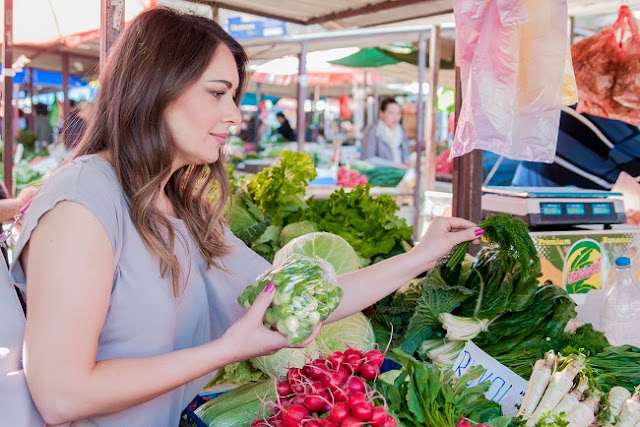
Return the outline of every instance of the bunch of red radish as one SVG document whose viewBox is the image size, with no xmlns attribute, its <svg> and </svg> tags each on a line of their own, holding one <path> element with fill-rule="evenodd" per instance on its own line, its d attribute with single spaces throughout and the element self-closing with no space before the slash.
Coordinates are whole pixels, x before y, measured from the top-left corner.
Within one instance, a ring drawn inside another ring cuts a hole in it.
<svg viewBox="0 0 640 427">
<path fill-rule="evenodd" d="M 345 168 L 341 168 L 338 172 L 337 177 L 337 185 L 348 188 L 353 188 L 359 185 L 363 186 L 367 184 L 368 180 L 367 176 L 361 174 L 356 170 L 349 170 Z"/>
<path fill-rule="evenodd" d="M 490 425 L 484 424 L 475 424 L 472 426 L 472 424 L 467 420 L 463 418 L 464 419 L 460 419 L 456 425 L 456 427 L 492 427 Z"/>
<path fill-rule="evenodd" d="M 258 419 L 251 426 L 258 427 L 272 427 L 276 426 L 289 427 L 362 427 L 366 426 L 379 427 L 396 427 L 397 423 L 393 417 L 387 413 L 385 406 L 376 406 L 376 402 L 385 402 L 367 382 L 376 380 L 384 360 L 384 354 L 377 350 L 370 350 L 362 353 L 354 348 L 349 348 L 344 352 L 335 352 L 326 357 L 312 360 L 301 368 L 290 368 L 284 380 L 277 383 L 277 400 L 273 406 L 273 414 L 266 420 Z"/>
</svg>

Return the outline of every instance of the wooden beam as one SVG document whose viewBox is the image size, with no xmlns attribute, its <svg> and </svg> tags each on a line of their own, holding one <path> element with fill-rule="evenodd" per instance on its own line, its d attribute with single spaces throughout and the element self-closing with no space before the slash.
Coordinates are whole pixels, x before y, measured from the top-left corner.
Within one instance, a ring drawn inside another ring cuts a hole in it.
<svg viewBox="0 0 640 427">
<path fill-rule="evenodd" d="M 374 4 L 368 4 L 364 6 L 331 13 L 324 15 L 305 21 L 306 25 L 318 24 L 357 16 L 379 12 L 419 3 L 427 3 L 429 0 L 388 0 L 383 2 Z"/>
<path fill-rule="evenodd" d="M 308 51 L 308 43 L 304 41 L 301 45 L 301 51 L 299 57 L 299 68 L 298 79 L 297 100 L 296 133 L 299 152 L 303 152 L 304 148 L 306 124 L 304 105 L 307 95 L 307 88 L 308 84 L 307 79 L 307 72 L 306 59 Z"/>
<path fill-rule="evenodd" d="M 125 0 L 101 0 L 101 12 L 100 35 L 100 70 L 104 67 L 110 50 L 120 33 L 124 28 L 124 14 Z"/>
<path fill-rule="evenodd" d="M 459 157 L 454 158 L 453 165 L 453 215 L 459 217 L 465 218 L 477 223 L 481 220 L 482 212 L 482 205 L 481 201 L 482 195 L 482 163 L 483 155 L 481 150 L 474 150 L 471 152 Z M 455 127 L 457 128 L 462 102 L 462 94 L 460 76 L 460 69 L 456 66 L 455 99 Z"/>
<path fill-rule="evenodd" d="M 430 84 L 427 102 L 426 130 L 426 157 L 425 162 L 426 166 L 425 189 L 432 192 L 435 188 L 436 177 L 435 164 L 437 143 L 436 139 L 437 121 L 437 111 L 436 104 L 437 100 L 438 76 L 440 69 L 441 48 L 440 37 L 441 35 L 440 26 L 434 26 L 431 31 L 430 40 L 429 62 L 430 80 Z"/>
<path fill-rule="evenodd" d="M 426 32 L 421 32 L 419 36 L 418 47 L 418 85 L 416 121 L 416 178 L 414 190 L 414 221 L 413 240 L 416 241 L 421 237 L 420 223 L 420 219 L 422 192 L 421 165 L 421 160 L 424 143 L 424 101 L 423 84 L 425 79 L 426 67 Z"/>
<path fill-rule="evenodd" d="M 2 71 L 3 79 L 3 88 L 2 95 L 3 103 L 2 107 L 3 111 L 2 122 L 3 157 L 4 175 L 4 181 L 9 199 L 14 196 L 12 171 L 13 167 L 13 144 L 14 140 L 13 117 L 13 77 L 15 73 L 12 68 L 13 60 L 13 0 L 4 0 L 4 17 L 3 28 L 4 42 L 2 48 L 2 59 L 3 67 Z"/>
</svg>

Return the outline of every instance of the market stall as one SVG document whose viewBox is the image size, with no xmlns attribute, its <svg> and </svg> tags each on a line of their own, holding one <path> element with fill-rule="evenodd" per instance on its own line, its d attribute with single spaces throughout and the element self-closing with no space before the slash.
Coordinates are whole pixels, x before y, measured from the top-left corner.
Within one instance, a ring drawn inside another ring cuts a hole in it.
<svg viewBox="0 0 640 427">
<path fill-rule="evenodd" d="M 480 244 L 469 254 L 470 243 L 461 244 L 429 270 L 363 312 L 323 326 L 317 338 L 303 348 L 286 348 L 272 355 L 233 363 L 212 373 L 209 384 L 183 413 L 182 422 L 192 426 L 379 427 L 408 426 L 451 427 L 639 426 L 640 415 L 640 336 L 635 335 L 640 315 L 640 291 L 636 284 L 640 228 L 619 230 L 625 211 L 613 193 L 530 191 L 524 194 L 507 189 L 490 189 L 482 204 L 469 205 L 470 199 L 457 201 L 456 211 L 485 212 L 476 234 Z M 322 188 L 320 160 L 306 152 L 285 150 L 275 160 L 259 165 L 252 174 L 231 177 L 232 202 L 224 212 L 230 231 L 249 248 L 273 265 L 244 290 L 236 302 L 248 309 L 265 288 L 275 294 L 263 320 L 264 325 L 286 336 L 291 346 L 301 345 L 337 309 L 343 296 L 336 277 L 411 251 L 416 242 L 415 231 L 401 215 L 396 197 L 406 196 L 399 187 L 372 186 L 370 182 L 403 181 L 407 175 L 388 170 L 374 172 L 365 165 L 338 172 L 343 188 Z M 583 312 L 586 302 L 579 296 L 605 286 L 621 292 L 592 303 L 603 316 Z M 463 170 L 466 160 L 457 160 L 453 192 L 469 191 L 473 170 Z M 420 31 L 419 58 L 422 82 L 425 71 L 426 32 Z M 343 11 L 314 19 L 348 20 L 353 12 Z M 378 16 L 395 2 L 382 2 L 372 10 Z M 402 0 L 400 9 L 419 2 Z M 584 224 L 599 228 L 564 229 Z M 614 316 L 622 312 L 636 317 L 623 319 Z M 424 132 L 421 121 L 418 136 L 421 145 Z M 300 57 L 306 57 L 305 43 Z"/>
<path fill-rule="evenodd" d="M 212 425 L 237 411 L 251 414 L 255 426 L 281 425 L 466 426 L 545 426 L 636 425 L 640 420 L 639 340 L 630 333 L 621 338 L 620 329 L 634 329 L 635 322 L 606 326 L 608 312 L 616 311 L 598 289 L 626 289 L 631 296 L 625 303 L 640 305 L 640 290 L 626 278 L 637 275 L 640 228 L 620 225 L 626 221 L 623 205 L 617 193 L 569 190 L 531 189 L 525 194 L 517 189 L 488 189 L 481 203 L 470 207 L 486 218 L 479 224 L 485 231 L 482 248 L 475 256 L 466 254 L 468 246 L 460 246 L 446 262 L 373 306 L 367 314 L 379 348 L 368 345 L 366 330 L 360 331 L 355 345 L 344 337 L 345 347 L 325 346 L 320 339 L 297 360 L 289 354 L 258 362 L 230 367 L 213 379 L 211 385 L 229 382 L 250 383 L 226 394 L 232 402 L 246 402 L 257 387 L 271 404 L 258 400 L 226 410 L 229 401 L 212 400 L 195 411 Z M 279 215 L 275 227 L 266 224 L 267 211 L 252 221 L 271 231 L 254 237 L 252 245 L 268 256 L 275 250 L 274 263 L 285 260 L 295 246 L 302 254 L 322 257 L 337 268 L 343 260 L 360 259 L 362 266 L 407 249 L 412 243 L 408 237 L 400 238 L 403 228 L 387 228 L 402 223 L 397 211 L 388 211 L 386 230 L 397 232 L 395 248 L 386 254 L 370 255 L 366 250 L 358 226 L 348 218 L 352 214 L 367 223 L 370 218 L 356 210 L 372 193 L 372 188 L 356 186 L 354 190 L 332 193 L 327 200 L 306 200 L 296 215 Z M 261 205 L 255 184 L 249 183 L 242 199 Z M 363 400 L 342 399 L 341 393 L 364 392 Z M 389 199 L 383 196 L 367 201 L 382 208 Z M 457 191 L 469 191 L 457 177 Z M 264 170 L 261 178 L 279 175 Z M 339 379 L 341 368 L 346 368 L 344 380 Z M 264 374 L 270 378 L 256 384 Z M 351 253 L 341 239 L 353 248 Z"/>
</svg>

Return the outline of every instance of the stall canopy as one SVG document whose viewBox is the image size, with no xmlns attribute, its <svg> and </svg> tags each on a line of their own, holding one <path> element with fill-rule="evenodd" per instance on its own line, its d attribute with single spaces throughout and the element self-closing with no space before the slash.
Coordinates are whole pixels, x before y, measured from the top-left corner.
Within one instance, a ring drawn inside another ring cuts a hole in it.
<svg viewBox="0 0 640 427">
<path fill-rule="evenodd" d="M 14 45 L 30 44 L 41 45 L 53 43 L 59 43 L 68 46 L 76 46 L 84 41 L 99 36 L 100 20 L 100 1 L 74 0 L 21 0 L 14 1 L 13 39 Z M 156 5 L 156 0 L 126 0 L 124 10 L 125 20 L 130 20 L 142 11 Z M 4 21 L 4 10 L 0 7 L 0 19 Z M 0 43 L 3 37 L 0 33 Z"/>
<path fill-rule="evenodd" d="M 328 28 L 336 29 L 341 28 L 366 27 L 407 20 L 412 18 L 427 17 L 452 12 L 452 0 L 327 0 L 319 1 L 279 0 L 261 1 L 259 11 L 256 10 L 256 0 L 217 0 L 207 2 L 223 8 L 287 21 L 303 25 L 321 24 Z"/>
</svg>

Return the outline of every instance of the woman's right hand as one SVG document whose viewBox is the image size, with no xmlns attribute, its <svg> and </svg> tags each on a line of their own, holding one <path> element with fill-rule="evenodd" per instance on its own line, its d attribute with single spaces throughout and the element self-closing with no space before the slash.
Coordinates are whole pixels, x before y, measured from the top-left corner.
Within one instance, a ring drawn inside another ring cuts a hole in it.
<svg viewBox="0 0 640 427">
<path fill-rule="evenodd" d="M 234 348 L 238 349 L 238 361 L 251 359 L 256 357 L 273 354 L 283 348 L 303 348 L 316 338 L 320 330 L 322 323 L 317 324 L 311 336 L 298 346 L 291 346 L 285 336 L 279 332 L 268 329 L 264 326 L 263 321 L 266 311 L 275 297 L 275 286 L 269 285 L 257 297 L 253 304 L 245 314 L 227 329 L 223 335 L 222 340 L 227 342 Z"/>
</svg>

